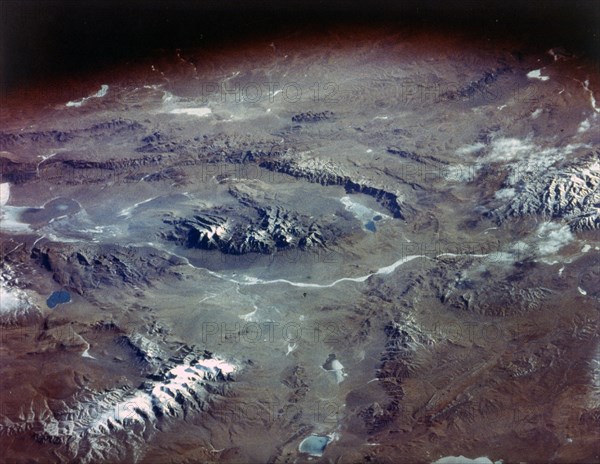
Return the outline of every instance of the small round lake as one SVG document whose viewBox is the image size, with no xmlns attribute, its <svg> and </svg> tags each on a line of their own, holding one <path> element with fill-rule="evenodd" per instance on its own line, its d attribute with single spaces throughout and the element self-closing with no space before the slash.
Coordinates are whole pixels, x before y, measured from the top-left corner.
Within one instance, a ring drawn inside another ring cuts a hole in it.
<svg viewBox="0 0 600 464">
<path fill-rule="evenodd" d="M 55 308 L 57 305 L 67 303 L 71 301 L 70 293 L 64 290 L 59 290 L 61 291 L 56 291 L 51 294 L 46 303 L 49 308 Z"/>
</svg>

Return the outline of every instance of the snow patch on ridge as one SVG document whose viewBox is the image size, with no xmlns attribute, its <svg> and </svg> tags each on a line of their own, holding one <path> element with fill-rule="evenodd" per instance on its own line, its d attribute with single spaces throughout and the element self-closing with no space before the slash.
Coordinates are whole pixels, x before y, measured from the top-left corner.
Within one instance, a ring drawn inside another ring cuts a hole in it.
<svg viewBox="0 0 600 464">
<path fill-rule="evenodd" d="M 38 312 L 36 307 L 26 292 L 15 286 L 15 276 L 9 265 L 5 264 L 0 273 L 0 320 L 7 322 L 14 322 L 17 318 L 28 315 L 32 310 Z"/>
<path fill-rule="evenodd" d="M 82 463 L 123 461 L 136 462 L 140 459 L 144 445 L 156 431 L 161 429 L 160 423 L 169 418 L 180 419 L 191 413 L 202 411 L 215 393 L 214 388 L 207 389 L 206 383 L 227 380 L 228 375 L 238 370 L 237 366 L 224 360 L 215 358 L 199 358 L 191 354 L 184 358 L 182 362 L 165 371 L 160 380 L 148 380 L 139 389 L 131 391 L 126 388 L 115 389 L 104 393 L 81 393 L 85 398 L 79 399 L 78 404 L 69 414 L 60 414 L 61 419 L 56 419 L 52 414 L 44 419 L 44 429 L 43 436 L 54 441 L 69 444 L 69 460 L 74 459 Z M 127 434 L 127 442 L 123 441 L 123 432 Z"/>
</svg>

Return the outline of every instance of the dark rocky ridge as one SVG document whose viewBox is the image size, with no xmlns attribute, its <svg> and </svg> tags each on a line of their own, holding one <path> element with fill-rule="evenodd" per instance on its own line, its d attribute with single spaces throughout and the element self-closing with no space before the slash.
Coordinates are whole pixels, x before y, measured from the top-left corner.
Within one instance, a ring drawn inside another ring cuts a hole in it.
<svg viewBox="0 0 600 464">
<path fill-rule="evenodd" d="M 176 242 L 186 247 L 207 250 L 218 250 L 226 254 L 239 255 L 249 253 L 271 254 L 279 250 L 297 248 L 304 250 L 313 247 L 324 247 L 335 239 L 335 233 L 311 220 L 277 206 L 254 207 L 248 214 L 241 213 L 238 208 L 220 208 L 210 211 L 200 212 L 191 218 L 164 218 L 163 223 L 173 226 L 173 228 L 161 234 L 163 239 Z"/>
<path fill-rule="evenodd" d="M 274 171 L 287 174 L 294 177 L 308 180 L 309 182 L 318 183 L 325 186 L 332 185 L 343 186 L 347 193 L 362 193 L 372 197 L 385 208 L 392 213 L 395 218 L 402 219 L 407 219 L 407 215 L 415 210 L 406 204 L 401 204 L 396 194 L 377 187 L 355 181 L 348 176 L 336 174 L 328 171 L 316 171 L 309 168 L 305 168 L 295 165 L 292 161 L 286 160 L 274 160 L 260 162 L 261 167 Z"/>
<path fill-rule="evenodd" d="M 117 119 L 109 121 L 95 124 L 87 128 L 67 130 L 50 130 L 44 131 L 12 133 L 8 132 L 0 133 L 0 150 L 6 150 L 33 145 L 40 147 L 59 147 L 73 142 L 77 139 L 83 139 L 111 137 L 119 136 L 125 134 L 134 134 L 142 130 L 144 126 L 136 121 L 121 119 Z"/>
<path fill-rule="evenodd" d="M 371 196 L 392 213 L 395 218 L 406 219 L 406 214 L 415 211 L 407 205 L 401 205 L 396 194 L 379 187 L 356 180 L 349 176 L 330 172 L 320 172 L 296 166 L 285 157 L 291 150 L 272 141 L 253 141 L 253 147 L 247 146 L 246 142 L 225 137 L 197 137 L 192 140 L 180 140 L 164 136 L 159 132 L 141 138 L 143 146 L 135 148 L 137 152 L 155 154 L 138 157 L 106 160 L 80 159 L 75 156 L 62 153 L 41 163 L 17 163 L 6 157 L 0 157 L 2 180 L 17 183 L 22 183 L 38 178 L 50 180 L 54 179 L 74 184 L 96 182 L 119 179 L 134 182 L 141 180 L 154 181 L 172 177 L 168 174 L 146 173 L 145 169 L 162 167 L 161 172 L 176 167 L 214 163 L 248 164 L 324 185 L 339 185 L 344 187 L 348 193 L 361 193 Z M 68 142 L 89 132 L 97 136 L 117 136 L 121 131 L 138 132 L 144 127 L 135 121 L 118 120 L 95 125 L 88 129 L 73 130 L 69 132 L 53 131 L 49 133 L 5 134 L 7 145 L 19 143 L 25 146 L 35 144 L 38 137 L 50 141 L 60 140 L 68 149 Z M 143 174 L 131 174 L 131 170 L 144 170 Z M 58 174 L 66 171 L 70 175 L 62 176 Z"/>
<path fill-rule="evenodd" d="M 292 121 L 298 123 L 306 122 L 310 123 L 330 120 L 336 115 L 332 112 L 327 110 L 322 112 L 310 112 L 302 113 L 292 116 Z"/>
<path fill-rule="evenodd" d="M 412 160 L 422 164 L 427 164 L 432 162 L 437 163 L 443 165 L 448 165 L 451 163 L 449 161 L 430 155 L 420 155 L 416 153 L 403 150 L 399 148 L 395 147 L 388 147 L 387 150 L 390 154 L 398 155 L 399 157 Z"/>
<path fill-rule="evenodd" d="M 184 263 L 181 259 L 157 250 L 132 247 L 123 247 L 116 245 L 93 245 L 87 244 L 83 248 L 81 244 L 49 242 L 37 245 L 31 250 L 31 258 L 41 266 L 52 273 L 53 279 L 62 286 L 66 287 L 80 294 L 84 294 L 94 289 L 103 288 L 134 288 L 140 285 L 149 285 L 165 275 L 178 276 L 171 268 Z"/>
<path fill-rule="evenodd" d="M 505 64 L 490 71 L 486 71 L 481 78 L 476 81 L 473 81 L 455 90 L 448 91 L 441 94 L 441 99 L 454 100 L 470 100 L 479 97 L 489 100 L 494 100 L 498 97 L 491 90 L 492 85 L 503 75 L 511 72 L 512 70 L 511 66 Z"/>
</svg>

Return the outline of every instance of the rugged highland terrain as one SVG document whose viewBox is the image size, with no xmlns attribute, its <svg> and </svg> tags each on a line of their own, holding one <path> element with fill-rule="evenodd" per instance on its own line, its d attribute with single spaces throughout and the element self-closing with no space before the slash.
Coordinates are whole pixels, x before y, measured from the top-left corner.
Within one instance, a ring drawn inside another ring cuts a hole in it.
<svg viewBox="0 0 600 464">
<path fill-rule="evenodd" d="M 2 213 L 0 439 L 5 462 L 282 463 L 432 463 L 446 456 L 485 457 L 506 463 L 588 463 L 600 461 L 600 131 L 600 75 L 588 58 L 548 42 L 537 48 L 507 41 L 475 43 L 466 37 L 367 29 L 334 31 L 315 37 L 288 36 L 213 52 L 193 49 L 159 53 L 144 61 L 90 74 L 78 83 L 59 81 L 10 93 L 3 106 L 0 139 Z M 46 299 L 62 289 L 71 301 L 50 308 Z"/>
</svg>

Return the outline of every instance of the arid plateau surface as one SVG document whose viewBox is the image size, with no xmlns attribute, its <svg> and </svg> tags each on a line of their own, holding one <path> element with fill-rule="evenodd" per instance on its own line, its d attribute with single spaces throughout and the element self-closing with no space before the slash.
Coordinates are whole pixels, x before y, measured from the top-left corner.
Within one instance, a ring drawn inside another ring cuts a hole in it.
<svg viewBox="0 0 600 464">
<path fill-rule="evenodd" d="M 195 49 L 160 52 L 143 60 L 75 78 L 10 92 L 2 107 L 0 141 L 1 190 L 0 439 L 4 462 L 159 463 L 424 463 L 445 462 L 512 463 L 588 463 L 600 461 L 600 74 L 588 58 L 555 42 L 532 46 L 451 36 L 381 30 L 339 31 L 312 37 L 290 35 L 209 52 Z"/>
</svg>

